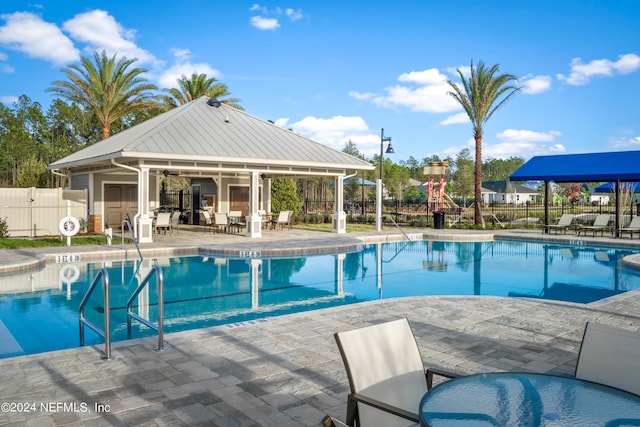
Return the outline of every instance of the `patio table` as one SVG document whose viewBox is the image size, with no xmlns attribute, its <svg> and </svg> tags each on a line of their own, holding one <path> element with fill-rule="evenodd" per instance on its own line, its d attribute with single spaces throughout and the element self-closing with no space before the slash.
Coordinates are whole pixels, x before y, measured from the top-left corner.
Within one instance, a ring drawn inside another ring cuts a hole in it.
<svg viewBox="0 0 640 427">
<path fill-rule="evenodd" d="M 437 385 L 427 392 L 422 399 L 419 407 L 420 425 L 429 427 L 452 426 L 559 426 L 640 426 L 640 396 L 600 384 L 571 378 L 543 374 L 521 373 L 492 373 L 472 375 L 450 380 Z"/>
</svg>

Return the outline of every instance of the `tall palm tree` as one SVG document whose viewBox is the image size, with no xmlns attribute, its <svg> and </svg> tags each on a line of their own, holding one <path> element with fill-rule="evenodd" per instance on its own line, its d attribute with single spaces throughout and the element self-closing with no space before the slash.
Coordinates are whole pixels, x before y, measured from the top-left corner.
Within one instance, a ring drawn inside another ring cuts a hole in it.
<svg viewBox="0 0 640 427">
<path fill-rule="evenodd" d="M 94 52 L 92 62 L 90 58 L 82 57 L 80 64 L 73 64 L 62 70 L 67 75 L 68 81 L 54 81 L 48 91 L 67 99 L 93 111 L 102 125 L 102 138 L 105 139 L 110 136 L 112 123 L 119 119 L 150 107 L 158 107 L 157 97 L 150 92 L 159 89 L 141 76 L 147 69 L 129 67 L 138 59 L 130 59 L 123 57 L 117 60 L 115 55 L 109 58 L 104 50 L 101 54 Z"/>
<path fill-rule="evenodd" d="M 467 114 L 472 124 L 475 143 L 474 206 L 475 224 L 484 226 L 484 221 L 481 210 L 482 167 L 482 148 L 483 126 L 498 108 L 502 107 L 520 88 L 511 83 L 518 80 L 513 74 L 499 74 L 499 65 L 494 65 L 488 69 L 483 62 L 479 61 L 476 68 L 471 60 L 470 75 L 467 80 L 459 68 L 457 71 L 462 82 L 462 86 L 449 80 L 449 84 L 454 90 L 448 93 L 460 103 Z"/>
<path fill-rule="evenodd" d="M 214 98 L 218 99 L 222 102 L 230 106 L 240 110 L 244 110 L 244 108 L 238 104 L 240 100 L 236 98 L 224 98 L 231 94 L 225 84 L 219 82 L 213 77 L 209 78 L 206 74 L 201 74 L 194 72 L 189 79 L 184 75 L 177 79 L 178 87 L 164 90 L 169 93 L 170 97 L 165 97 L 165 103 L 172 107 L 184 104 L 205 95 Z"/>
</svg>

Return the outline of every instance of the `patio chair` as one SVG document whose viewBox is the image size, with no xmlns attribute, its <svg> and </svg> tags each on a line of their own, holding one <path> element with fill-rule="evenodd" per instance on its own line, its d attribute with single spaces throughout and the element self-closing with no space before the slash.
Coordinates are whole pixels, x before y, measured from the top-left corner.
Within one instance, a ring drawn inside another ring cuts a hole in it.
<svg viewBox="0 0 640 427">
<path fill-rule="evenodd" d="M 200 210 L 199 213 L 200 221 L 200 225 L 205 225 L 208 229 L 209 230 L 214 230 L 214 223 L 211 217 L 211 216 L 207 210 Z"/>
<path fill-rule="evenodd" d="M 334 334 L 347 374 L 350 386 L 350 392 L 348 396 L 346 424 L 353 427 L 356 422 L 358 426 L 406 426 L 419 421 L 417 413 L 420 400 L 432 384 L 434 374 L 448 378 L 457 377 L 454 373 L 431 369 L 425 370 L 417 343 L 407 319 L 402 318 L 393 321 Z"/>
<path fill-rule="evenodd" d="M 631 238 L 632 239 L 633 239 L 633 235 L 634 233 L 638 233 L 640 237 L 640 216 L 637 216 L 632 218 L 631 222 L 625 227 L 620 228 L 619 227 L 618 232 L 621 238 L 623 233 L 629 233 Z"/>
<path fill-rule="evenodd" d="M 571 228 L 573 219 L 574 219 L 574 214 L 562 214 L 557 224 L 553 224 L 545 225 L 542 232 L 548 231 L 554 229 L 558 235 L 558 231 L 562 231 L 565 235 L 567 230 Z"/>
<path fill-rule="evenodd" d="M 227 214 L 222 212 L 218 212 L 214 213 L 214 221 L 212 225 L 216 232 L 223 232 L 221 231 L 227 232 L 229 228 L 229 219 Z"/>
<path fill-rule="evenodd" d="M 321 424 L 322 427 L 346 427 L 348 426 L 335 418 L 328 415 L 322 419 Z"/>
<path fill-rule="evenodd" d="M 157 214 L 155 221 L 156 234 L 162 230 L 165 235 L 168 230 L 171 235 L 171 213 L 167 212 L 162 212 Z"/>
<path fill-rule="evenodd" d="M 601 232 L 601 236 L 603 236 L 605 230 L 608 229 L 608 225 L 610 218 L 610 214 L 598 214 L 595 219 L 592 225 L 588 226 L 581 225 L 577 229 L 577 234 L 580 235 L 584 231 L 586 236 L 586 231 L 592 231 L 594 238 L 597 231 Z"/>
<path fill-rule="evenodd" d="M 242 214 L 242 211 L 230 211 L 229 214 L 229 225 L 230 229 L 232 229 L 237 230 L 239 233 L 243 227 L 245 227 L 246 223 Z"/>
<path fill-rule="evenodd" d="M 179 230 L 180 218 L 180 211 L 178 210 L 173 210 L 171 213 L 171 217 L 170 221 L 171 225 L 171 231 L 175 230 L 178 235 Z"/>
<path fill-rule="evenodd" d="M 271 221 L 272 227 L 273 229 L 277 229 L 279 226 L 282 230 L 286 225 L 290 230 L 291 226 L 290 219 L 292 212 L 293 211 L 281 211 L 276 219 Z"/>
<path fill-rule="evenodd" d="M 575 378 L 599 383 L 624 390 L 640 396 L 640 332 L 633 332 L 589 322 L 586 324 L 576 366 Z"/>
</svg>

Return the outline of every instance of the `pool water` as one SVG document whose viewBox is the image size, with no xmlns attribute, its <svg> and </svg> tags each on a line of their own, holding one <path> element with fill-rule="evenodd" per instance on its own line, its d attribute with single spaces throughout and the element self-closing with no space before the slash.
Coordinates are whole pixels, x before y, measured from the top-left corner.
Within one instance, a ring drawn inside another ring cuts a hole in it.
<svg viewBox="0 0 640 427">
<path fill-rule="evenodd" d="M 453 242 L 421 241 L 365 245 L 361 252 L 317 255 L 293 258 L 265 257 L 249 252 L 247 257 L 209 255 L 150 259 L 142 261 L 49 264 L 42 270 L 0 277 L 0 358 L 79 346 L 78 307 L 91 281 L 103 267 L 109 271 L 112 341 L 127 340 L 126 304 L 130 295 L 157 263 L 163 270 L 165 333 L 263 319 L 283 314 L 385 298 L 427 295 L 481 295 L 540 298 L 587 303 L 640 287 L 640 273 L 622 267 L 622 257 L 635 252 L 629 249 L 558 245 L 546 243 L 501 240 L 494 242 Z M 153 322 L 157 319 L 156 286 L 153 278 L 148 288 L 140 294 L 134 312 Z M 100 286 L 90 297 L 84 315 L 95 325 L 103 326 L 103 296 Z M 153 335 L 153 331 L 133 320 L 131 338 Z M 85 345 L 102 344 L 103 340 L 89 328 L 85 328 Z"/>
</svg>

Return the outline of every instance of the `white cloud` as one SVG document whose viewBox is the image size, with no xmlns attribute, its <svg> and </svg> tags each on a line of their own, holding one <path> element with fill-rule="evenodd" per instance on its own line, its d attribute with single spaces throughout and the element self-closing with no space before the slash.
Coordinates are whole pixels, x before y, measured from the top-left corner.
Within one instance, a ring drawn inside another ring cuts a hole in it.
<svg viewBox="0 0 640 427">
<path fill-rule="evenodd" d="M 558 131 L 538 132 L 527 130 L 520 130 L 508 129 L 496 135 L 500 142 L 491 145 L 486 136 L 483 140 L 482 149 L 483 160 L 490 158 L 505 159 L 512 157 L 521 157 L 527 160 L 536 155 L 544 155 L 561 154 L 566 152 L 565 146 L 554 141 L 562 134 Z M 471 137 L 465 145 L 450 147 L 436 154 L 443 158 L 448 156 L 455 158 L 460 151 L 464 148 L 469 149 L 473 154 L 475 149 L 475 142 Z"/>
<path fill-rule="evenodd" d="M 327 119 L 308 116 L 301 120 L 286 126 L 288 119 L 280 119 L 275 122 L 282 127 L 292 128 L 296 132 L 306 137 L 337 150 L 342 150 L 346 142 L 350 140 L 358 147 L 359 151 L 367 156 L 371 156 L 379 150 L 380 135 L 371 133 L 366 122 L 362 117 L 354 116 L 349 117 L 343 116 L 335 116 Z"/>
<path fill-rule="evenodd" d="M 398 81 L 402 82 L 413 83 L 424 86 L 429 85 L 439 85 L 447 82 L 447 77 L 439 72 L 439 70 L 435 68 L 425 70 L 421 71 L 414 71 L 407 73 L 403 73 L 398 77 Z"/>
<path fill-rule="evenodd" d="M 10 49 L 22 52 L 31 57 L 44 60 L 57 65 L 62 65 L 76 61 L 80 58 L 80 53 L 74 46 L 71 40 L 65 36 L 61 30 L 53 24 L 45 22 L 39 17 L 33 14 L 24 12 L 17 12 L 12 14 L 1 15 L 0 17 L 6 21 L 6 25 L 0 27 L 0 44 Z"/>
<path fill-rule="evenodd" d="M 149 52 L 137 46 L 134 42 L 135 34 L 135 30 L 128 30 L 121 26 L 113 17 L 103 10 L 93 10 L 75 16 L 75 17 L 63 23 L 62 28 L 69 33 L 70 37 L 75 40 L 86 44 L 85 51 L 90 53 L 96 51 L 100 52 L 104 50 L 110 56 L 115 54 L 119 58 L 125 57 L 138 60 L 137 65 L 148 63 L 158 64 L 157 59 Z"/>
<path fill-rule="evenodd" d="M 298 10 L 294 10 L 288 7 L 285 11 L 286 14 L 290 19 L 293 22 L 297 21 L 303 18 L 303 14 L 302 12 Z"/>
<path fill-rule="evenodd" d="M 636 149 L 640 148 L 640 136 L 629 138 L 619 138 L 614 141 L 613 144 L 614 149 Z"/>
<path fill-rule="evenodd" d="M 273 18 L 266 18 L 259 16 L 253 16 L 250 21 L 252 26 L 261 30 L 274 30 L 280 27 L 277 19 Z"/>
<path fill-rule="evenodd" d="M 264 14 L 268 13 L 267 12 L 267 8 L 265 6 L 261 6 L 258 4 L 254 4 L 248 9 L 251 11 L 258 11 Z"/>
<path fill-rule="evenodd" d="M 450 125 L 455 124 L 466 123 L 470 122 L 469 118 L 466 112 L 462 112 L 448 117 L 440 122 L 441 125 Z"/>
<path fill-rule="evenodd" d="M 358 100 L 369 100 L 373 98 L 375 98 L 375 94 L 370 92 L 362 93 L 355 91 L 350 91 L 348 95 Z"/>
<path fill-rule="evenodd" d="M 497 134 L 497 138 L 506 143 L 523 142 L 549 142 L 553 141 L 558 137 L 562 135 L 560 131 L 539 132 L 528 130 L 523 130 L 507 129 L 504 131 Z"/>
<path fill-rule="evenodd" d="M 176 63 L 169 68 L 163 71 L 158 78 L 158 83 L 161 88 L 171 88 L 176 87 L 177 83 L 175 82 L 184 75 L 189 78 L 193 73 L 206 74 L 208 78 L 215 78 L 220 80 L 223 74 L 206 63 L 193 63 L 189 61 L 191 54 L 189 50 L 185 49 L 173 49 L 172 53 L 176 59 Z"/>
<path fill-rule="evenodd" d="M 571 63 L 571 72 L 568 77 L 559 73 L 556 77 L 560 80 L 571 85 L 583 85 L 588 83 L 592 77 L 601 76 L 612 76 L 616 73 L 625 74 L 634 72 L 640 68 L 640 56 L 633 54 L 620 55 L 617 61 L 612 61 L 608 59 L 602 59 L 594 60 L 586 64 L 582 63 L 581 58 L 574 58 Z"/>
<path fill-rule="evenodd" d="M 1 102 L 5 105 L 11 105 L 18 102 L 19 101 L 19 97 L 17 96 L 4 96 L 0 97 L 0 102 Z"/>
<path fill-rule="evenodd" d="M 529 95 L 537 94 L 545 92 L 549 90 L 551 86 L 552 78 L 549 76 L 544 76 L 526 76 L 521 79 L 522 85 L 522 92 Z"/>
</svg>

